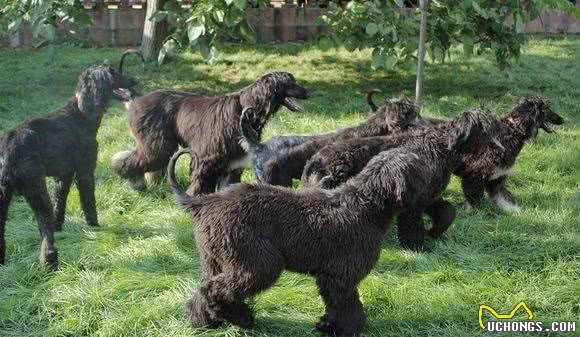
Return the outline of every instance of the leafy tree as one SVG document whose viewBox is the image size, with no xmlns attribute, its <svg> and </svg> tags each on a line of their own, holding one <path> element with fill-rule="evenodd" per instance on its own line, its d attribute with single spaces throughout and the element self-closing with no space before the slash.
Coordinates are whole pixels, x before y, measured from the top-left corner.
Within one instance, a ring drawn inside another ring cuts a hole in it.
<svg viewBox="0 0 580 337">
<path fill-rule="evenodd" d="M 526 21 L 536 19 L 544 8 L 554 8 L 578 15 L 578 9 L 567 0 L 446 0 L 430 1 L 427 34 L 427 48 L 431 60 L 445 61 L 448 57 L 450 48 L 457 44 L 462 44 L 465 55 L 469 57 L 475 51 L 492 50 L 495 54 L 498 66 L 502 69 L 509 65 L 510 60 L 519 56 L 521 48 L 527 39 L 522 30 Z M 329 26 L 329 37 L 322 38 L 320 43 L 323 48 L 333 44 L 340 44 L 351 50 L 360 49 L 369 47 L 373 48 L 372 57 L 372 67 L 390 69 L 395 67 L 412 68 L 416 66 L 417 43 L 419 32 L 419 10 L 413 10 L 407 15 L 402 14 L 404 0 L 378 0 L 362 1 L 358 0 L 350 2 L 343 8 L 331 2 L 329 13 L 320 19 Z M 506 25 L 508 18 L 513 19 L 513 25 Z"/>
<path fill-rule="evenodd" d="M 37 47 L 51 41 L 55 40 L 56 36 L 56 27 L 61 24 L 78 25 L 87 25 L 92 23 L 91 19 L 82 6 L 81 1 L 75 0 L 0 0 L 0 36 L 16 33 L 23 25 L 29 25 L 32 31 L 34 47 Z"/>
<path fill-rule="evenodd" d="M 214 64 L 218 59 L 220 49 L 226 41 L 243 41 L 251 43 L 256 43 L 256 34 L 245 18 L 245 11 L 248 5 L 248 0 L 200 0 L 192 2 L 192 8 L 181 8 L 173 2 L 167 2 L 162 10 L 154 13 L 150 20 L 167 20 L 173 23 L 173 30 L 164 42 L 158 57 L 158 62 L 162 63 L 167 54 L 190 47 L 194 50 L 199 51 L 208 64 Z M 255 7 L 266 6 L 269 0 L 253 0 L 251 4 Z"/>
</svg>

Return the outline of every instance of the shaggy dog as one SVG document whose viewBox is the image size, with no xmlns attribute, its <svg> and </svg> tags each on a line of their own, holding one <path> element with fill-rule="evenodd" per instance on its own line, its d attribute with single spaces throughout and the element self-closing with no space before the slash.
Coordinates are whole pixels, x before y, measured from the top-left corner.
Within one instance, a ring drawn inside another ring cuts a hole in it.
<svg viewBox="0 0 580 337">
<path fill-rule="evenodd" d="M 314 276 L 326 308 L 325 313 L 316 326 L 318 330 L 337 336 L 351 336 L 361 332 L 366 320 L 356 287 L 370 271 L 378 259 L 382 240 L 393 217 L 407 205 L 414 204 L 417 197 L 425 194 L 425 186 L 431 177 L 423 170 L 429 166 L 414 154 L 398 149 L 382 153 L 374 158 L 360 174 L 336 190 L 304 189 L 297 191 L 287 188 L 263 184 L 254 185 L 236 184 L 214 194 L 191 196 L 182 192 L 175 181 L 174 168 L 176 159 L 189 149 L 183 149 L 175 154 L 168 166 L 168 179 L 180 206 L 191 211 L 193 215 L 194 233 L 202 265 L 200 286 L 195 290 L 187 306 L 188 316 L 194 327 L 216 326 L 225 321 L 246 328 L 254 327 L 254 315 L 244 300 L 271 287 L 284 269 Z"/>
<path fill-rule="evenodd" d="M 331 137 L 342 132 L 347 132 L 343 129 L 336 132 L 327 134 L 307 136 L 305 135 L 279 136 L 273 137 L 266 142 L 261 143 L 259 136 L 252 127 L 256 115 L 253 111 L 251 115 L 250 113 L 243 114 L 241 121 L 241 127 L 242 135 L 241 144 L 249 153 L 250 160 L 258 181 L 264 181 L 264 165 L 267 161 L 277 157 L 281 157 L 287 154 L 294 147 L 303 144 L 308 141 L 318 140 L 327 137 Z M 379 109 L 372 99 L 372 95 L 381 92 L 379 89 L 371 89 L 366 96 L 366 100 L 370 108 L 370 113 L 376 113 Z"/>
<path fill-rule="evenodd" d="M 302 144 L 291 147 L 258 166 L 256 171 L 257 181 L 270 184 L 290 187 L 292 183 L 292 178 L 300 179 L 304 166 L 309 158 L 324 146 L 335 142 L 353 138 L 358 138 L 382 135 L 404 130 L 419 123 L 415 104 L 407 98 L 402 98 L 386 100 L 382 107 L 370 115 L 366 122 L 354 127 L 345 128 L 329 134 L 314 136 Z M 247 137 L 243 141 L 248 143 L 250 150 L 258 142 L 256 137 Z M 250 130 L 250 122 L 244 130 Z M 245 136 L 251 136 L 250 132 Z"/>
<path fill-rule="evenodd" d="M 538 134 L 538 130 L 542 129 L 549 133 L 553 132 L 551 124 L 560 125 L 564 122 L 563 118 L 551 110 L 549 103 L 545 98 L 537 96 L 520 97 L 511 111 L 500 119 L 501 125 L 497 138 L 503 147 L 487 146 L 482 148 L 477 152 L 464 155 L 463 159 L 464 163 L 456 170 L 456 174 L 462 177 L 462 184 L 466 208 L 479 207 L 485 189 L 493 201 L 501 210 L 509 212 L 517 211 L 519 207 L 512 194 L 507 190 L 506 181 L 511 172 L 517 157 L 526 142 Z"/>
<path fill-rule="evenodd" d="M 250 106 L 256 108 L 256 117 L 252 126 L 260 134 L 264 126 L 273 114 L 283 105 L 292 111 L 302 110 L 293 98 L 304 99 L 308 97 L 307 90 L 298 84 L 292 74 L 283 72 L 269 73 L 250 86 L 236 92 L 216 97 L 202 97 L 186 92 L 163 90 L 156 91 L 135 99 L 130 103 L 128 115 L 129 125 L 137 144 L 135 150 L 118 153 L 113 157 L 112 163 L 114 171 L 121 176 L 127 178 L 135 189 L 145 189 L 144 173 L 150 172 L 161 177 L 171 156 L 177 149 L 179 145 L 190 147 L 199 160 L 192 163 L 191 168 L 189 194 L 213 193 L 218 185 L 239 181 L 246 159 L 246 153 L 239 144 L 240 133 L 239 127 L 242 108 Z"/>
<path fill-rule="evenodd" d="M 71 184 L 74 178 L 79 189 L 81 204 L 86 221 L 89 225 L 98 226 L 94 192 L 95 186 L 94 175 L 97 159 L 97 145 L 96 136 L 102 118 L 109 102 L 117 88 L 130 88 L 136 84 L 135 80 L 120 73 L 109 65 L 94 65 L 86 69 L 80 76 L 74 95 L 64 107 L 47 117 L 33 119 L 10 130 L 0 137 L 0 264 L 5 263 L 5 226 L 8 210 L 12 197 L 16 193 L 22 194 L 34 212 L 42 239 L 40 257 L 41 263 L 55 269 L 57 263 L 57 250 L 54 243 L 54 230 L 60 230 L 64 220 L 66 201 Z M 45 180 L 47 176 L 56 177 L 55 207 L 53 211 Z"/>
<path fill-rule="evenodd" d="M 306 187 L 314 185 L 329 189 L 336 187 L 361 171 L 374 156 L 383 151 L 398 147 L 417 154 L 424 159 L 427 166 L 423 169 L 429 173 L 430 180 L 427 186 L 423 201 L 404 210 L 399 216 L 398 231 L 401 247 L 419 250 L 423 249 L 424 239 L 423 212 L 432 218 L 432 227 L 428 233 L 431 237 L 440 237 L 454 220 L 455 212 L 451 204 L 441 199 L 435 199 L 447 186 L 451 175 L 462 163 L 462 155 L 471 152 L 493 141 L 499 123 L 492 114 L 477 110 L 468 110 L 455 120 L 441 123 L 433 127 L 409 131 L 405 133 L 384 137 L 374 137 L 355 139 L 329 145 L 313 156 L 306 166 L 302 179 Z"/>
</svg>

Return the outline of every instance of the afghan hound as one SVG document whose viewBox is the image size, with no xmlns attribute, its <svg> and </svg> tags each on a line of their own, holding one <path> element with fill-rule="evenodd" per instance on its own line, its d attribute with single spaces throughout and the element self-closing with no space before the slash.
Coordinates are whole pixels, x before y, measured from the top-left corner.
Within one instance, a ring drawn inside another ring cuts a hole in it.
<svg viewBox="0 0 580 337">
<path fill-rule="evenodd" d="M 304 189 L 298 191 L 288 188 L 263 184 L 254 185 L 236 184 L 214 194 L 191 196 L 181 191 L 175 180 L 174 166 L 178 157 L 190 150 L 184 149 L 174 155 L 168 166 L 168 179 L 180 206 L 192 212 L 195 238 L 202 263 L 201 281 L 187 306 L 188 316 L 194 327 L 214 327 L 226 321 L 244 328 L 253 328 L 254 316 L 245 300 L 271 287 L 285 269 L 314 276 L 326 309 L 316 326 L 318 330 L 336 336 L 351 336 L 361 332 L 367 321 L 357 291 L 358 285 L 372 269 L 378 259 L 383 238 L 393 217 L 408 205 L 416 204 L 416 198 L 425 195 L 425 187 L 430 178 L 424 168 L 429 166 L 415 154 L 398 149 L 382 153 L 374 158 L 360 174 L 336 190 Z"/>
<path fill-rule="evenodd" d="M 189 194 L 212 193 L 219 187 L 234 182 L 239 182 L 242 170 L 246 165 L 246 153 L 239 143 L 240 133 L 240 119 L 243 108 L 251 106 L 255 108 L 256 115 L 252 125 L 259 135 L 267 121 L 282 105 L 293 111 L 303 110 L 294 99 L 308 99 L 308 91 L 297 83 L 293 75 L 285 72 L 276 72 L 265 75 L 254 83 L 236 92 L 221 96 L 211 97 L 197 96 L 188 92 L 161 90 L 136 98 L 130 102 L 128 114 L 129 125 L 137 144 L 134 150 L 117 153 L 113 158 L 112 165 L 115 172 L 121 176 L 127 178 L 134 189 L 142 189 L 146 188 L 145 173 L 152 173 L 151 176 L 162 177 L 164 170 L 171 156 L 177 149 L 179 145 L 189 147 L 196 155 L 197 161 L 191 163 Z"/>
<path fill-rule="evenodd" d="M 80 76 L 74 95 L 63 108 L 45 117 L 33 119 L 7 131 L 0 138 L 0 264 L 5 263 L 5 227 L 10 202 L 15 193 L 22 194 L 34 212 L 42 239 L 40 257 L 41 264 L 55 269 L 57 265 L 57 249 L 54 242 L 54 230 L 60 230 L 64 219 L 67 195 L 74 179 L 79 190 L 82 209 L 87 223 L 92 226 L 98 225 L 94 191 L 95 187 L 94 172 L 97 161 L 97 144 L 96 135 L 109 102 L 118 88 L 130 88 L 136 85 L 136 80 L 120 73 L 109 65 L 94 65 L 87 68 Z M 45 180 L 47 176 L 55 177 L 56 184 L 54 213 Z"/>
</svg>

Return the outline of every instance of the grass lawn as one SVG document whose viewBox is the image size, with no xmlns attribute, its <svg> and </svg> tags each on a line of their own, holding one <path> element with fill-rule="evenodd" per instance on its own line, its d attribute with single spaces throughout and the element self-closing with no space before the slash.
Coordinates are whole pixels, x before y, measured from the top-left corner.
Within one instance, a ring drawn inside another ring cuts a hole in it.
<svg viewBox="0 0 580 337">
<path fill-rule="evenodd" d="M 366 336 L 472 336 L 484 334 L 478 324 L 479 304 L 488 304 L 499 312 L 508 312 L 517 303 L 524 300 L 539 321 L 579 321 L 580 275 L 579 245 L 580 175 L 580 39 L 543 39 L 530 41 L 519 61 L 509 71 L 501 72 L 495 67 L 493 55 L 486 54 L 464 61 L 454 52 L 452 63 L 427 65 L 426 74 L 424 116 L 452 117 L 469 107 L 484 106 L 500 113 L 507 112 L 515 95 L 540 94 L 551 97 L 554 109 L 567 120 L 557 134 L 540 133 L 521 153 L 509 185 L 524 210 L 516 215 L 503 214 L 491 206 L 488 198 L 481 210 L 460 214 L 444 239 L 430 243 L 433 252 L 420 254 L 402 251 L 392 230 L 386 239 L 377 266 L 359 287 L 369 322 Z M 100 128 L 96 194 L 101 228 L 90 228 L 84 224 L 76 189 L 69 195 L 64 231 L 57 234 L 61 270 L 51 273 L 40 271 L 37 263 L 39 235 L 33 214 L 20 196 L 12 204 L 7 225 L 7 264 L 0 268 L 0 336 L 7 336 L 319 336 L 313 326 L 324 310 L 312 278 L 285 272 L 273 288 L 254 299 L 257 322 L 256 330 L 246 331 L 228 325 L 215 330 L 192 330 L 184 317 L 184 305 L 199 276 L 199 262 L 188 215 L 176 209 L 172 193 L 165 184 L 139 194 L 111 172 L 111 155 L 132 146 L 124 109 L 119 103 L 111 107 Z M 310 44 L 228 50 L 222 63 L 212 67 L 203 64 L 197 55 L 183 54 L 160 68 L 148 67 L 144 72 L 134 59 L 126 71 L 139 77 L 144 92 L 158 88 L 175 88 L 203 94 L 222 94 L 249 84 L 263 74 L 275 70 L 291 71 L 310 91 L 312 98 L 305 102 L 306 113 L 279 112 L 270 123 L 264 135 L 324 132 L 363 121 L 368 110 L 362 95 L 375 86 L 392 95 L 404 93 L 412 96 L 415 78 L 411 72 L 375 72 L 370 69 L 370 50 L 351 53 L 341 49 L 322 52 Z M 0 49 L 0 130 L 4 131 L 20 122 L 61 107 L 74 90 L 77 77 L 85 66 L 107 59 L 116 62 L 122 50 L 109 48 L 89 49 L 63 46 L 36 51 Z M 458 182 L 455 178 L 444 196 L 456 203 L 463 201 Z M 245 172 L 244 181 L 253 181 L 252 173 Z M 181 162 L 180 173 L 184 178 L 186 170 Z"/>
</svg>

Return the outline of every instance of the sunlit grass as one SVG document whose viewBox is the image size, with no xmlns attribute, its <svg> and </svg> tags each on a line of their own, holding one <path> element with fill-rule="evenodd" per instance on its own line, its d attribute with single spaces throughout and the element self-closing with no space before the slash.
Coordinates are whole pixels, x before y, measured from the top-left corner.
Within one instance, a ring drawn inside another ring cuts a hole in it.
<svg viewBox="0 0 580 337">
<path fill-rule="evenodd" d="M 580 209 L 580 97 L 580 64 L 577 59 L 580 41 L 575 39 L 532 40 L 517 63 L 505 73 L 496 69 L 492 55 L 485 54 L 466 61 L 454 50 L 450 64 L 428 64 L 423 115 L 450 118 L 468 107 L 484 106 L 500 113 L 509 109 L 513 95 L 542 94 L 551 98 L 555 110 L 565 117 L 566 125 L 556 134 L 542 134 L 525 147 L 508 184 L 524 209 L 519 215 L 501 214 L 486 201 L 482 210 L 460 214 L 444 240 L 429 243 L 434 251 L 422 254 L 401 251 L 392 231 L 387 237 L 377 266 L 359 288 L 369 319 L 368 336 L 472 336 L 481 334 L 476 313 L 481 302 L 503 311 L 524 300 L 540 321 L 578 321 L 578 261 Z M 189 216 L 175 208 L 172 194 L 164 184 L 143 193 L 133 191 L 110 171 L 111 155 L 134 145 L 126 125 L 126 112 L 118 103 L 109 110 L 100 129 L 96 195 L 101 227 L 93 230 L 84 224 L 76 188 L 70 193 L 64 231 L 56 235 L 62 268 L 53 274 L 37 269 L 38 233 L 31 210 L 20 197 L 13 202 L 7 226 L 7 265 L 0 268 L 0 336 L 317 336 L 313 326 L 324 310 L 312 278 L 286 272 L 273 288 L 254 299 L 257 318 L 256 330 L 249 332 L 228 325 L 216 330 L 192 330 L 183 316 L 185 301 L 198 280 L 199 261 L 192 237 Z M 199 56 L 185 53 L 159 68 L 150 65 L 143 71 L 135 59 L 125 70 L 139 78 L 143 92 L 158 88 L 173 88 L 205 94 L 222 94 L 245 86 L 263 74 L 275 70 L 291 71 L 310 91 L 312 98 L 305 102 L 306 113 L 279 112 L 269 124 L 264 137 L 280 134 L 305 134 L 323 132 L 360 122 L 369 111 L 362 95 L 375 86 L 390 95 L 413 94 L 415 78 L 411 72 L 373 72 L 370 68 L 370 50 L 351 53 L 341 49 L 323 52 L 310 45 L 289 45 L 272 47 L 230 48 L 217 66 L 204 65 Z M 0 49 L 0 130 L 6 130 L 24 120 L 58 108 L 71 96 L 77 77 L 85 66 L 108 59 L 116 63 L 122 50 L 109 48 L 88 49 L 58 46 L 51 55 L 46 49 L 37 51 Z M 462 201 L 458 180 L 454 178 L 445 196 L 457 204 Z M 252 174 L 246 173 L 243 180 L 253 181 Z M 186 175 L 185 167 L 179 167 L 181 176 Z"/>
</svg>

